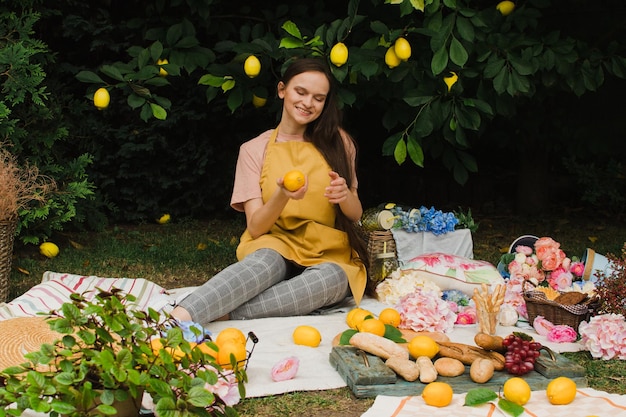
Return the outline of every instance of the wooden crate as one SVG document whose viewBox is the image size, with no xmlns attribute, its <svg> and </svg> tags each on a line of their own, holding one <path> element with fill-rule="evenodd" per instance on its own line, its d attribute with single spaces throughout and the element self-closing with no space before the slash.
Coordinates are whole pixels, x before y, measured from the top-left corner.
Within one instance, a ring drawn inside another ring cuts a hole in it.
<svg viewBox="0 0 626 417">
<path fill-rule="evenodd" d="M 397 396 L 420 395 L 426 384 L 417 381 L 413 382 L 408 382 L 399 377 L 384 364 L 383 360 L 375 356 L 367 354 L 369 368 L 356 348 L 348 346 L 337 346 L 332 349 L 328 359 L 341 376 L 357 398 L 370 398 L 379 395 Z M 533 390 L 544 390 L 552 379 L 558 376 L 566 376 L 575 381 L 578 387 L 588 387 L 584 368 L 561 355 L 555 353 L 556 361 L 552 361 L 548 354 L 542 351 L 542 355 L 538 359 L 534 371 L 522 376 Z M 447 382 L 451 385 L 455 393 L 463 393 L 475 388 L 487 388 L 499 392 L 506 380 L 514 376 L 504 371 L 496 372 L 493 378 L 485 384 L 477 384 L 469 378 L 469 365 L 464 374 L 457 377 L 438 377 L 437 381 Z"/>
</svg>

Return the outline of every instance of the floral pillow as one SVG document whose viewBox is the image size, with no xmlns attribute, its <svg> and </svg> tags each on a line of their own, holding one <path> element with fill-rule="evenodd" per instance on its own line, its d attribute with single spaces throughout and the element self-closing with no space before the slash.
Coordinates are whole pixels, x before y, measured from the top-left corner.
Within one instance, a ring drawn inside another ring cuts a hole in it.
<svg viewBox="0 0 626 417">
<path fill-rule="evenodd" d="M 417 256 L 405 263 L 400 269 L 404 271 L 413 271 L 423 279 L 431 281 L 435 284 L 442 290 L 456 289 L 461 291 L 472 296 L 474 288 L 479 288 L 484 283 L 489 285 L 504 284 L 504 280 L 495 266 L 490 263 L 485 261 L 475 260 L 456 255 L 443 253 L 428 253 Z"/>
</svg>

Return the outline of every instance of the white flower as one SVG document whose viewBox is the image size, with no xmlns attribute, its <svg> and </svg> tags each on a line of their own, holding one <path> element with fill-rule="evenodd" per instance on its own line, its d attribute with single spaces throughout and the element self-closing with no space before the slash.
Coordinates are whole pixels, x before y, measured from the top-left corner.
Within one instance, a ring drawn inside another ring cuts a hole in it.
<svg viewBox="0 0 626 417">
<path fill-rule="evenodd" d="M 442 293 L 441 288 L 431 281 L 420 278 L 416 270 L 405 270 L 397 269 L 384 281 L 379 284 L 376 289 L 378 300 L 386 304 L 392 305 L 396 305 L 403 296 L 414 293 L 418 289 L 430 290 L 438 293 L 441 298 Z"/>
</svg>

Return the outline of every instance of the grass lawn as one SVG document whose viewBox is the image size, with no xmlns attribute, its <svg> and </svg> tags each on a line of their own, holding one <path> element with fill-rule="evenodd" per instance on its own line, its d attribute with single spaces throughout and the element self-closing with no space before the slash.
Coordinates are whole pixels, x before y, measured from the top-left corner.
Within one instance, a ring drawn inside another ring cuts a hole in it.
<svg viewBox="0 0 626 417">
<path fill-rule="evenodd" d="M 62 233 L 52 239 L 61 249 L 59 256 L 50 260 L 39 254 L 37 247 L 21 247 L 16 244 L 9 299 L 18 296 L 40 281 L 45 270 L 85 275 L 96 275 L 104 277 L 118 277 L 147 278 L 166 288 L 174 288 L 201 284 L 235 259 L 235 249 L 244 225 L 242 217 L 223 220 L 174 222 L 165 225 L 149 224 L 134 226 L 116 226 L 99 233 Z M 481 216 L 473 214 L 479 228 L 473 236 L 475 258 L 497 264 L 502 249 L 506 250 L 513 239 L 523 234 L 550 236 L 560 243 L 567 254 L 581 256 L 586 248 L 592 248 L 599 254 L 613 253 L 618 255 L 626 239 L 626 222 L 610 218 L 572 214 L 554 218 L 524 218 L 508 216 Z M 244 400 L 236 409 L 244 416 L 277 416 L 306 415 L 312 417 L 359 416 L 371 406 L 373 399 L 356 399 L 347 387 L 342 389 L 316 392 L 300 392 L 264 398 Z M 626 361 L 609 361 L 595 360 L 586 352 L 565 354 L 586 367 L 590 387 L 626 395 Z"/>
</svg>

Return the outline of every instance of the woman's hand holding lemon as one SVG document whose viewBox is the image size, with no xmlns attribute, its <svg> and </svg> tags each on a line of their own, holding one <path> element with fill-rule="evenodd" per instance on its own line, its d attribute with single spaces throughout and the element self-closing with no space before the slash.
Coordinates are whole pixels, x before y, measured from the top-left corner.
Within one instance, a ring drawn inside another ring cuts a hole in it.
<svg viewBox="0 0 626 417">
<path fill-rule="evenodd" d="M 289 198 L 297 200 L 302 199 L 306 193 L 308 186 L 308 181 L 306 175 L 300 171 L 296 170 L 292 170 L 288 172 L 283 176 L 284 177 L 277 180 L 277 184 L 285 191 Z"/>
</svg>

